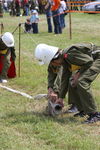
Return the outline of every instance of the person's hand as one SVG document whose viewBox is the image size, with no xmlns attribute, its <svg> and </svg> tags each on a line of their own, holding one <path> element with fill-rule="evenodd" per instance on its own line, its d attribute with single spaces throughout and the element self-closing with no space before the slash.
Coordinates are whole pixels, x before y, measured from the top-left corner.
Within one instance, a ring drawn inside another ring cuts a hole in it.
<svg viewBox="0 0 100 150">
<path fill-rule="evenodd" d="M 55 104 L 60 104 L 63 108 L 64 106 L 63 99 L 62 98 L 58 98 L 55 102 Z"/>
<path fill-rule="evenodd" d="M 76 87 L 78 80 L 80 76 L 80 72 L 78 72 L 72 76 L 70 80 L 70 82 L 72 87 Z"/>
<path fill-rule="evenodd" d="M 54 92 L 52 88 L 49 88 L 48 91 L 48 99 L 50 99 L 53 103 L 58 99 L 58 95 Z"/>
</svg>

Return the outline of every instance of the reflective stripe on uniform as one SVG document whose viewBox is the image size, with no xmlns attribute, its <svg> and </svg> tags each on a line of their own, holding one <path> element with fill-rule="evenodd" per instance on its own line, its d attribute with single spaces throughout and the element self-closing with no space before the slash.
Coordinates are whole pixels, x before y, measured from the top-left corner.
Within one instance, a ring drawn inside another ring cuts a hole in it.
<svg viewBox="0 0 100 150">
<path fill-rule="evenodd" d="M 7 53 L 7 49 L 5 50 L 0 51 L 0 54 L 6 54 Z"/>
<path fill-rule="evenodd" d="M 75 65 L 71 64 L 71 67 L 68 69 L 72 72 L 80 69 L 82 67 Z"/>
</svg>

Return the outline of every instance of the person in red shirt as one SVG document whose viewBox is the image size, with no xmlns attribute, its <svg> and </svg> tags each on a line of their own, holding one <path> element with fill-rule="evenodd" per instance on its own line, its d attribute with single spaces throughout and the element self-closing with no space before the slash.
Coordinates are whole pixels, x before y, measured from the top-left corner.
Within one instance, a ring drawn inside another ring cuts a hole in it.
<svg viewBox="0 0 100 150">
<path fill-rule="evenodd" d="M 20 7 L 21 9 L 21 4 L 20 0 L 15 0 L 15 6 L 16 12 L 16 16 L 20 16 L 21 14 Z"/>
</svg>

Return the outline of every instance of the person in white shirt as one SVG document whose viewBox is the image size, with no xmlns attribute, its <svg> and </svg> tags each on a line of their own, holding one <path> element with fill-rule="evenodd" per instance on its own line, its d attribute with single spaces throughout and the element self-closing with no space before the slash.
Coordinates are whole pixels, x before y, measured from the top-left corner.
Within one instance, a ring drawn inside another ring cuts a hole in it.
<svg viewBox="0 0 100 150">
<path fill-rule="evenodd" d="M 60 4 L 61 3 L 59 10 L 60 10 L 60 17 L 61 27 L 64 28 L 65 26 L 65 10 L 67 9 L 66 2 L 63 0 L 61 0 Z"/>
</svg>

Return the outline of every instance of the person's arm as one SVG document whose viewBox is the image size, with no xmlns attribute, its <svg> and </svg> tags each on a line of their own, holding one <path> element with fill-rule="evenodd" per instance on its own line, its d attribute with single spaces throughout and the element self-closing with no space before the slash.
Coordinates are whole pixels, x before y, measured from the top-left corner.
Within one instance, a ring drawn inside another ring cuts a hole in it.
<svg viewBox="0 0 100 150">
<path fill-rule="evenodd" d="M 68 66 L 70 66 L 66 63 L 63 64 L 63 69 L 61 83 L 61 89 L 59 93 L 59 97 L 60 98 L 56 99 L 55 103 L 58 104 L 59 104 L 63 107 L 64 107 L 64 103 L 63 100 L 65 97 L 68 91 L 69 81 L 70 75 L 71 77 L 71 71 L 70 73 Z"/>
<path fill-rule="evenodd" d="M 62 75 L 61 84 L 61 89 L 59 95 L 59 97 L 63 99 L 63 97 L 64 99 L 68 91 L 69 79 L 71 75 L 71 72 L 69 70 L 68 65 L 69 64 L 65 63 L 64 62 Z"/>
<path fill-rule="evenodd" d="M 53 66 L 49 65 L 48 70 L 48 88 L 52 88 L 53 90 L 55 80 L 57 76 L 57 72 L 54 72 Z"/>
<path fill-rule="evenodd" d="M 56 81 L 59 70 L 59 68 L 57 67 L 55 67 L 51 65 L 49 65 L 48 70 L 48 96 L 49 100 L 52 100 L 50 101 L 54 102 L 58 99 L 58 95 L 59 91 L 58 93 L 57 89 L 55 89 L 55 81 Z"/>
</svg>

